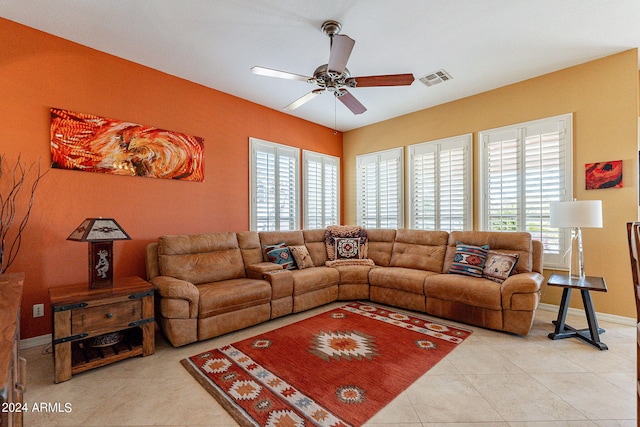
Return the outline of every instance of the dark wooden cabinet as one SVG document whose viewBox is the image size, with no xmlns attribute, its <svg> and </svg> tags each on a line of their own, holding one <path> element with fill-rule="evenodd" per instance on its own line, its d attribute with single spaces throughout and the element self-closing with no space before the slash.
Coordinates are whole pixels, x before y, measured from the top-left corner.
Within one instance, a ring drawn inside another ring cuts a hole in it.
<svg viewBox="0 0 640 427">
<path fill-rule="evenodd" d="M 72 375 L 134 356 L 146 356 L 154 353 L 155 348 L 154 333 L 154 286 L 139 277 L 116 279 L 113 288 L 89 289 L 87 285 L 54 287 L 49 289 L 49 293 L 53 316 L 53 338 L 55 383 L 71 379 Z M 101 338 L 110 338 L 104 334 L 116 334 L 118 341 L 101 343 Z"/>
<path fill-rule="evenodd" d="M 0 427 L 14 427 L 23 425 L 23 396 L 26 389 L 26 360 L 19 357 L 20 327 L 20 307 L 24 278 L 24 274 L 1 274 L 0 279 Z"/>
</svg>

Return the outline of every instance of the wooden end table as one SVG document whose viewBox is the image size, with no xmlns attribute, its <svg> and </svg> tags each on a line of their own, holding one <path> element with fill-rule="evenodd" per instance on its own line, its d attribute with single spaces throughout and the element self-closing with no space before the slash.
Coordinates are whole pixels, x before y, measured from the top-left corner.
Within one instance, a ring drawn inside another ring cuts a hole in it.
<svg viewBox="0 0 640 427">
<path fill-rule="evenodd" d="M 72 375 L 121 360 L 140 355 L 147 356 L 155 352 L 154 321 L 154 286 L 139 277 L 115 279 L 113 288 L 89 289 L 88 285 L 75 285 L 50 288 L 49 295 L 53 318 L 53 347 L 55 378 L 55 384 L 71 379 Z M 116 343 L 102 345 L 95 337 L 110 333 L 122 333 L 122 339 Z"/>
<path fill-rule="evenodd" d="M 553 340 L 575 337 L 581 339 L 602 350 L 608 350 L 607 345 L 600 341 L 599 334 L 604 333 L 605 330 L 599 327 L 591 298 L 590 291 L 608 291 L 603 277 L 586 276 L 583 280 L 576 277 L 571 277 L 567 274 L 552 274 L 546 284 L 553 286 L 564 287 L 557 320 L 552 322 L 555 326 L 555 331 L 547 336 Z M 571 293 L 573 289 L 578 289 L 581 293 L 584 309 L 588 325 L 588 328 L 579 330 L 565 324 Z"/>
</svg>

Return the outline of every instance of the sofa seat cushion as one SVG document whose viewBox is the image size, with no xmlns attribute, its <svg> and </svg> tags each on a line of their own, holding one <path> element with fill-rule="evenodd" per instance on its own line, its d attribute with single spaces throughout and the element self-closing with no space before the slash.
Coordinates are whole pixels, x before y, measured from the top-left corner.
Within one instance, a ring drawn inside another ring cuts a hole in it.
<svg viewBox="0 0 640 427">
<path fill-rule="evenodd" d="M 432 275 L 426 279 L 424 288 L 427 299 L 432 298 L 460 303 L 493 310 L 502 310 L 501 295 L 501 284 L 487 279 L 450 274 Z"/>
<path fill-rule="evenodd" d="M 433 272 L 416 269 L 400 267 L 376 267 L 371 269 L 369 276 L 370 285 L 394 289 L 417 294 L 424 295 L 424 284 L 427 277 L 438 274 Z"/>
<path fill-rule="evenodd" d="M 293 280 L 293 295 L 300 295 L 308 292 L 337 285 L 339 282 L 339 273 L 336 269 L 328 267 L 314 267 L 301 270 L 292 270 Z"/>
<path fill-rule="evenodd" d="M 339 273 L 340 277 L 340 284 L 369 284 L 369 273 L 372 267 L 365 265 L 338 265 L 334 267 Z"/>
<path fill-rule="evenodd" d="M 197 286 L 200 294 L 199 307 L 199 318 L 210 317 L 228 312 L 235 311 L 269 302 L 271 298 L 271 287 L 268 281 L 244 278 L 202 284 Z"/>
</svg>

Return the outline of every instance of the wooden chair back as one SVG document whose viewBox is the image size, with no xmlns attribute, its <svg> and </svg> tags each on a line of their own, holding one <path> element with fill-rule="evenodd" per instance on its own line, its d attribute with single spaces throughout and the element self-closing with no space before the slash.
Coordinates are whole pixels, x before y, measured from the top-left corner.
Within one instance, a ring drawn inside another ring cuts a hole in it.
<svg viewBox="0 0 640 427">
<path fill-rule="evenodd" d="M 636 379 L 637 383 L 637 414 L 638 426 L 640 426 L 640 281 L 639 277 L 640 271 L 640 222 L 628 222 L 627 227 L 628 237 L 630 256 L 633 284 L 634 295 L 635 299 L 637 315 L 636 319 L 637 323 L 637 344 L 636 348 L 637 358 L 637 375 Z"/>
<path fill-rule="evenodd" d="M 640 321 L 640 254 L 640 222 L 628 222 L 627 226 L 630 256 L 633 285 L 635 299 L 637 312 L 637 320 Z"/>
</svg>

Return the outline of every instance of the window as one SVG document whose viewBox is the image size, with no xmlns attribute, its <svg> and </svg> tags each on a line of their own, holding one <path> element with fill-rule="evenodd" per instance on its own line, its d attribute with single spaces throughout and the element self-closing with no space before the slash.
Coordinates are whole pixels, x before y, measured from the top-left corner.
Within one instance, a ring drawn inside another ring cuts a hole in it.
<svg viewBox="0 0 640 427">
<path fill-rule="evenodd" d="M 542 241 L 545 248 L 545 267 L 566 267 L 563 255 L 569 242 L 567 231 L 549 227 L 549 203 L 555 201 L 570 200 L 572 192 L 572 116 L 569 114 L 487 131 L 480 132 L 481 149 L 480 154 L 482 207 L 481 212 L 482 216 L 481 225 L 484 230 L 505 231 L 526 231 L 531 233 L 534 238 Z"/>
<path fill-rule="evenodd" d="M 472 229 L 472 165 L 471 158 L 472 134 L 423 143 L 409 146 L 410 218 L 410 228 L 429 230 L 444 230 L 448 231 Z"/>
<path fill-rule="evenodd" d="M 359 225 L 369 228 L 403 228 L 403 148 L 397 148 L 356 157 L 357 167 L 357 220 Z"/>
<path fill-rule="evenodd" d="M 252 231 L 283 231 L 299 229 L 299 149 L 256 139 L 250 137 L 250 185 L 251 189 L 250 208 L 250 225 Z"/>
<path fill-rule="evenodd" d="M 340 223 L 339 212 L 340 184 L 339 180 L 340 174 L 340 159 L 336 157 L 303 150 L 303 163 L 304 195 L 303 199 L 304 211 L 304 229 L 316 229 Z"/>
</svg>

